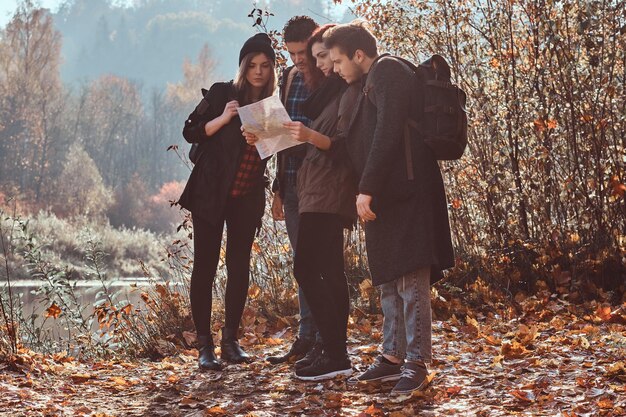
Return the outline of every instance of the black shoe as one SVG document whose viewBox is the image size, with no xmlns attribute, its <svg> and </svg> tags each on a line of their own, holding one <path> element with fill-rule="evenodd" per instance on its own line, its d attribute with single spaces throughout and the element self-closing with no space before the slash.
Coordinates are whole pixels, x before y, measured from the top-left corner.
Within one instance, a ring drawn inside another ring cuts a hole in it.
<svg viewBox="0 0 626 417">
<path fill-rule="evenodd" d="M 393 394 L 411 394 L 416 391 L 422 390 L 428 383 L 428 372 L 426 366 L 423 361 L 413 362 L 407 361 L 405 365 L 402 369 L 401 377 L 391 392 Z"/>
<path fill-rule="evenodd" d="M 205 370 L 215 370 L 217 371 L 222 369 L 221 364 L 217 358 L 214 351 L 214 346 L 213 341 L 211 335 L 198 335 L 198 349 L 199 353 L 198 358 L 198 365 L 200 369 Z"/>
<path fill-rule="evenodd" d="M 307 353 L 303 358 L 295 362 L 294 366 L 295 370 L 310 366 L 314 363 L 316 359 L 322 355 L 323 347 L 322 342 L 316 340 L 313 346 Z"/>
<path fill-rule="evenodd" d="M 347 356 L 347 355 L 340 359 L 334 359 L 323 353 L 313 364 L 307 367 L 295 370 L 295 374 L 296 378 L 306 381 L 317 381 L 329 379 L 342 375 L 346 376 L 350 376 L 352 373 L 351 363 Z"/>
<path fill-rule="evenodd" d="M 222 328 L 221 354 L 221 359 L 233 363 L 241 363 L 248 362 L 252 359 L 250 357 L 240 346 L 237 339 L 237 330 Z"/>
<path fill-rule="evenodd" d="M 300 359 L 310 350 L 314 343 L 312 339 L 301 339 L 296 336 L 296 339 L 287 353 L 281 356 L 270 356 L 265 359 L 272 364 L 278 364 L 286 362 L 293 358 Z"/>
</svg>

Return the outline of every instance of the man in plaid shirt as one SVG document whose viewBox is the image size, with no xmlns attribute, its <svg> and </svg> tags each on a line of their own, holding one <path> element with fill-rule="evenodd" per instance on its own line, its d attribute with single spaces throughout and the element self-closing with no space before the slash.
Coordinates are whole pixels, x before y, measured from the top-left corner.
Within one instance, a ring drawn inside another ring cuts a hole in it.
<svg viewBox="0 0 626 417">
<path fill-rule="evenodd" d="M 284 71 L 280 87 L 280 93 L 281 99 L 292 121 L 299 121 L 308 127 L 312 120 L 304 116 L 299 105 L 308 98 L 310 92 L 307 86 L 314 75 L 310 69 L 310 64 L 307 53 L 307 43 L 309 38 L 318 26 L 314 20 L 307 16 L 296 16 L 288 21 L 283 29 L 284 40 L 294 66 Z M 298 235 L 299 217 L 297 189 L 297 172 L 302 164 L 306 151 L 306 146 L 302 144 L 288 149 L 278 154 L 276 179 L 273 186 L 274 198 L 272 205 L 272 215 L 275 220 L 285 220 L 289 239 L 293 250 L 295 250 Z M 307 361 L 312 362 L 317 348 L 321 351 L 321 344 L 315 344 L 316 339 L 320 339 L 312 314 L 302 291 L 299 289 L 300 319 L 298 336 L 288 352 L 280 356 L 271 356 L 266 359 L 273 364 L 285 362 L 293 358 L 300 359 L 295 366 L 308 365 Z"/>
<path fill-rule="evenodd" d="M 303 115 L 300 106 L 308 97 L 310 92 L 305 83 L 303 72 L 296 66 L 297 71 L 293 77 L 289 90 L 289 95 L 286 99 L 286 109 L 290 117 L 294 121 L 299 121 L 308 127 L 312 123 L 310 119 Z M 281 177 L 283 181 L 294 187 L 297 183 L 297 172 L 301 165 L 304 155 L 300 155 L 301 152 L 293 153 L 287 154 L 284 160 L 284 165 Z M 298 148 L 304 148 L 304 145 L 299 145 Z"/>
</svg>

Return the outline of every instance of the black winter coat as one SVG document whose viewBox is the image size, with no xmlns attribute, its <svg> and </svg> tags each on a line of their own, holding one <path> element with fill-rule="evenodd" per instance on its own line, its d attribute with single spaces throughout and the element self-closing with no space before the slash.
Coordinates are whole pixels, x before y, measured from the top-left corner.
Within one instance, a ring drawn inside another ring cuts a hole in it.
<svg viewBox="0 0 626 417">
<path fill-rule="evenodd" d="M 423 266 L 432 266 L 435 275 L 440 276 L 440 271 L 454 265 L 454 256 L 451 239 L 444 185 L 438 164 L 429 148 L 417 136 L 411 139 L 414 180 L 408 180 L 406 157 L 404 146 L 404 125 L 415 104 L 409 91 L 413 91 L 414 79 L 412 71 L 405 65 L 390 57 L 381 57 L 372 67 L 363 81 L 363 91 L 357 100 L 356 110 L 346 136 L 346 144 L 354 167 L 359 177 L 359 192 L 373 196 L 372 209 L 378 218 L 365 224 L 368 259 L 374 285 L 390 282 Z M 376 107 L 366 94 L 376 94 Z"/>
<path fill-rule="evenodd" d="M 224 210 L 229 193 L 240 163 L 242 152 L 247 144 L 241 132 L 241 122 L 238 116 L 233 117 L 230 122 L 209 138 L 205 132 L 204 127 L 207 122 L 214 119 L 223 113 L 226 103 L 237 98 L 232 81 L 213 84 L 205 97 L 209 104 L 208 110 L 202 115 L 198 115 L 195 111 L 190 114 L 183 129 L 183 135 L 187 142 L 200 144 L 198 151 L 200 156 L 194 166 L 184 190 L 178 202 L 182 207 L 190 211 L 194 215 L 216 224 L 223 220 Z M 258 186 L 263 186 L 264 178 L 260 178 Z"/>
</svg>

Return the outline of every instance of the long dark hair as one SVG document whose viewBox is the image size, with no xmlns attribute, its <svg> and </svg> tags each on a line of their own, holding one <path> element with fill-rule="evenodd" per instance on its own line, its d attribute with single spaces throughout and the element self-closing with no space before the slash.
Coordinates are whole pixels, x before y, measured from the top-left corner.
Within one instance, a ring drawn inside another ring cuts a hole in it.
<svg viewBox="0 0 626 417">
<path fill-rule="evenodd" d="M 311 77 L 311 84 L 310 89 L 314 90 L 318 88 L 324 79 L 324 75 L 322 71 L 316 66 L 316 59 L 313 55 L 312 51 L 312 47 L 315 43 L 322 42 L 323 44 L 323 36 L 325 32 L 337 24 L 329 23 L 317 28 L 312 34 L 309 38 L 307 42 L 307 50 L 308 60 L 310 68 L 310 73 L 316 75 Z"/>
</svg>

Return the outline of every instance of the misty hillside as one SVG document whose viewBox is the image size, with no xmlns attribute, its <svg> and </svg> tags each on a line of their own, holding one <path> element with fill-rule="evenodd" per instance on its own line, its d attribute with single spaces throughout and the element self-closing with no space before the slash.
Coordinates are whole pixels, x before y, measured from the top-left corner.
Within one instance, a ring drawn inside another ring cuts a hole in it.
<svg viewBox="0 0 626 417">
<path fill-rule="evenodd" d="M 188 0 L 137 0 L 132 8 L 116 6 L 109 0 L 69 0 L 53 15 L 55 26 L 62 34 L 62 57 L 61 76 L 66 83 L 95 78 L 104 73 L 111 73 L 140 83 L 147 91 L 155 87 L 160 90 L 166 83 L 179 81 L 182 77 L 181 66 L 185 58 L 195 59 L 204 44 L 208 44 L 211 56 L 215 62 L 215 75 L 223 79 L 234 76 L 239 49 L 246 38 L 257 32 L 252 26 L 253 20 L 247 16 L 253 6 L 252 0 L 220 0 L 210 1 Z M 290 16 L 300 14 L 309 14 L 324 23 L 336 14 L 331 1 L 319 0 L 280 0 L 270 2 L 269 8 L 275 14 L 268 23 L 268 29 L 280 29 Z M 257 7 L 265 7 L 262 2 L 258 2 Z"/>
</svg>

